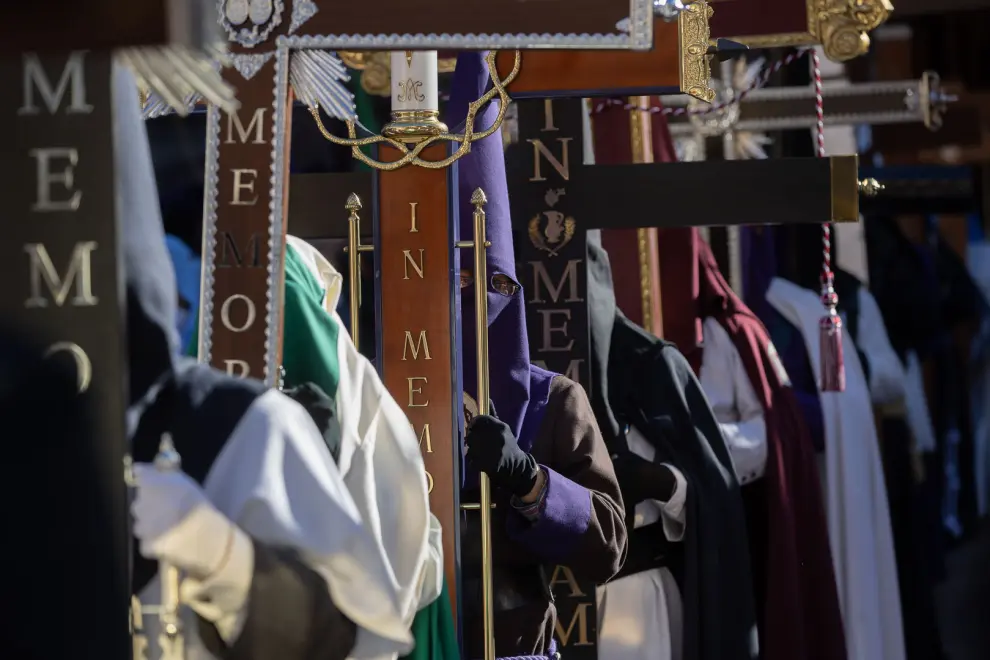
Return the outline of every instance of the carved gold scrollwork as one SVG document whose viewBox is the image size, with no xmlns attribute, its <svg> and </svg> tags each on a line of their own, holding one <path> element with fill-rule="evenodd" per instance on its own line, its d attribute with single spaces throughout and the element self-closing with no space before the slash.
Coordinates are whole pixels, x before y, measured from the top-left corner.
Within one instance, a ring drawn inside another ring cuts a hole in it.
<svg viewBox="0 0 990 660">
<path fill-rule="evenodd" d="M 809 18 L 814 17 L 813 32 L 823 47 L 825 55 L 831 60 L 840 62 L 849 60 L 862 55 L 868 51 L 870 42 L 868 33 L 886 21 L 895 7 L 887 0 L 808 0 Z"/>
<path fill-rule="evenodd" d="M 709 20 L 714 10 L 702 0 L 686 7 L 678 16 L 678 31 L 680 60 L 679 64 L 680 76 L 680 90 L 693 97 L 709 103 L 714 100 L 716 93 L 710 86 L 711 72 L 708 51 L 710 34 Z"/>
</svg>

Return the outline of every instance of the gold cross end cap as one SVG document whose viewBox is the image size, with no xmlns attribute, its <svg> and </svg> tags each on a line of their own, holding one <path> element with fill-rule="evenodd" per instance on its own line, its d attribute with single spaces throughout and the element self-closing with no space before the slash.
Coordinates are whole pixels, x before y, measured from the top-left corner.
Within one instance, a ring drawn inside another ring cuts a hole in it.
<svg viewBox="0 0 990 660">
<path fill-rule="evenodd" d="M 859 192 L 866 197 L 876 197 L 880 192 L 884 190 L 885 186 L 879 182 L 874 178 L 869 178 L 859 181 Z"/>
</svg>

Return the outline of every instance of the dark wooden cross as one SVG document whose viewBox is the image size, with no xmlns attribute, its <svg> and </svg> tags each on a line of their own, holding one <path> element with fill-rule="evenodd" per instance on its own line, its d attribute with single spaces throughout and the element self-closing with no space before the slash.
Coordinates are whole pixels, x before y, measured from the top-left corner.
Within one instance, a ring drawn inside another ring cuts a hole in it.
<svg viewBox="0 0 990 660">
<path fill-rule="evenodd" d="M 581 100 L 526 101 L 519 104 L 519 142 L 509 148 L 507 163 L 509 174 L 513 220 L 519 233 L 516 258 L 527 265 L 522 269 L 533 357 L 593 388 L 587 368 L 587 314 L 583 267 L 586 251 L 583 232 L 594 229 L 630 229 L 653 227 L 849 222 L 858 221 L 859 186 L 856 156 L 677 163 L 583 165 L 583 108 Z"/>
<path fill-rule="evenodd" d="M 113 88 L 114 49 L 163 46 L 172 43 L 200 46 L 198 2 L 124 3 L 102 0 L 85 3 L 13 3 L 3 10 L 0 45 L 0 112 L 8 135 L 0 159 L 0 191 L 5 207 L 5 237 L 1 249 L 9 276 L 0 296 L 5 323 L 25 335 L 48 357 L 72 369 L 88 420 L 70 446 L 50 446 L 33 479 L 40 498 L 28 497 L 19 506 L 37 506 L 37 519 L 56 521 L 73 518 L 82 534 L 90 534 L 83 542 L 33 549 L 42 563 L 18 566 L 38 578 L 36 590 L 52 603 L 52 611 L 38 610 L 23 615 L 63 621 L 60 609 L 74 621 L 58 633 L 64 639 L 85 626 L 84 637 L 72 641 L 109 660 L 130 659 L 133 651 L 129 622 L 131 541 L 128 496 L 123 473 L 128 450 L 125 417 L 128 404 L 126 319 L 124 310 L 120 226 L 114 163 L 114 105 L 120 103 Z M 43 657 L 54 657 L 70 643 L 37 639 Z M 51 537 L 26 541 L 33 544 L 51 543 Z M 129 100 L 137 108 L 137 89 Z M 57 552 L 59 567 L 49 565 Z"/>
</svg>

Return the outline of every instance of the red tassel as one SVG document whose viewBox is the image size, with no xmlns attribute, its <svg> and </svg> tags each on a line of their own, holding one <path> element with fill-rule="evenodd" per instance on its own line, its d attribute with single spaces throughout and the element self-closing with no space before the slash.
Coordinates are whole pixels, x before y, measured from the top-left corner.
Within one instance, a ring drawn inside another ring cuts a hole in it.
<svg viewBox="0 0 990 660">
<path fill-rule="evenodd" d="M 845 388 L 845 376 L 842 340 L 842 320 L 837 311 L 838 297 L 834 289 L 834 277 L 831 268 L 831 229 L 829 224 L 822 224 L 822 237 L 823 257 L 821 281 L 822 291 L 821 301 L 827 310 L 827 315 L 820 320 L 821 378 L 821 392 L 842 392 Z M 822 158 L 826 157 L 822 89 L 822 80 L 819 57 L 816 50 L 811 49 L 812 72 L 816 98 L 816 131 L 817 155 Z"/>
<path fill-rule="evenodd" d="M 836 310 L 838 299 L 831 282 L 831 273 L 829 273 L 828 281 L 822 295 L 822 301 L 828 309 L 828 314 L 820 320 L 821 373 L 821 392 L 842 392 L 845 388 L 845 376 L 842 337 L 842 320 Z"/>
</svg>

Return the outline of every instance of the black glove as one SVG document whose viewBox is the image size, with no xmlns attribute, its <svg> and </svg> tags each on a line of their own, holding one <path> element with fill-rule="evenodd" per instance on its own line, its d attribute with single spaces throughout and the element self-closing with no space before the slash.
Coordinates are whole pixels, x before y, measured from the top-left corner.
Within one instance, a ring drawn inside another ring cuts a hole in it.
<svg viewBox="0 0 990 660">
<path fill-rule="evenodd" d="M 668 467 L 648 461 L 631 451 L 624 451 L 612 457 L 613 464 L 626 509 L 632 509 L 637 504 L 648 499 L 654 499 L 663 502 L 669 501 L 676 488 L 676 481 L 674 475 Z"/>
<path fill-rule="evenodd" d="M 519 447 L 517 441 L 508 425 L 492 416 L 486 415 L 478 415 L 473 418 L 467 428 L 465 442 L 467 450 L 466 457 L 471 466 L 487 474 L 494 484 L 519 498 L 530 493 L 536 485 L 540 468 L 534 458 Z"/>
</svg>

